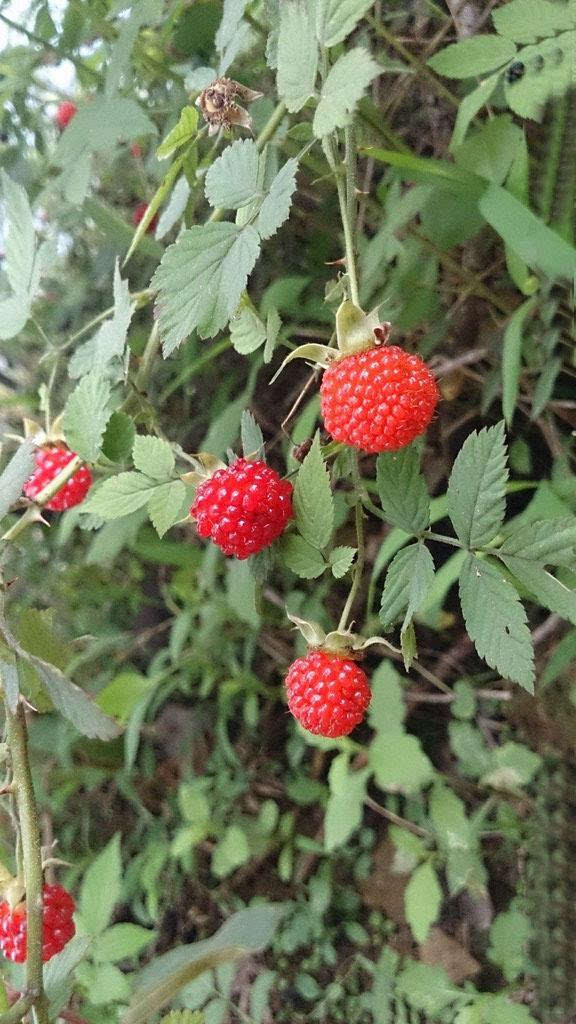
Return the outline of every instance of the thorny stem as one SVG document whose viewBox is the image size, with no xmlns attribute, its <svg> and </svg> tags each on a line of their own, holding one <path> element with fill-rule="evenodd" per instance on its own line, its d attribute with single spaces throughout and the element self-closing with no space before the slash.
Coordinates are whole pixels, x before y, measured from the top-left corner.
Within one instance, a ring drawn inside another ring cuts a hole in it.
<svg viewBox="0 0 576 1024">
<path fill-rule="evenodd" d="M 365 561 L 365 538 L 361 492 L 362 485 L 360 477 L 358 462 L 358 456 L 354 452 L 353 471 L 353 478 L 356 494 L 355 519 L 357 542 L 357 556 L 352 585 L 342 612 L 338 626 L 339 631 L 345 629 L 357 594 L 362 580 Z"/>
<path fill-rule="evenodd" d="M 33 1005 L 38 1024 L 49 1024 L 47 1003 L 43 987 L 43 964 L 42 960 L 43 928 L 42 898 L 43 880 L 40 825 L 28 753 L 28 739 L 24 708 L 20 703 L 13 715 L 5 701 L 6 731 L 12 766 L 13 784 L 16 794 L 23 853 L 24 876 L 23 880 L 26 892 L 27 940 L 26 979 L 26 997 L 30 1002 L 20 1014 Z M 0 1016 L 0 1024 L 8 1024 L 21 1018 L 12 1015 L 18 1004 L 11 1013 Z"/>
<path fill-rule="evenodd" d="M 329 165 L 334 175 L 335 179 L 339 203 L 344 236 L 346 259 L 346 266 L 348 275 L 351 300 L 355 306 L 359 306 L 359 294 L 354 247 L 353 226 L 350 220 L 346 183 L 337 162 L 332 138 L 328 137 L 324 142 L 324 151 Z M 348 181 L 348 164 L 354 160 L 354 154 L 347 145 L 346 150 L 346 181 Z"/>
<path fill-rule="evenodd" d="M 82 461 L 79 456 L 75 456 L 37 495 L 34 502 L 14 525 L 3 535 L 2 540 L 11 541 L 17 537 L 34 522 L 38 521 L 38 507 L 42 507 L 47 504 L 82 465 Z"/>
</svg>

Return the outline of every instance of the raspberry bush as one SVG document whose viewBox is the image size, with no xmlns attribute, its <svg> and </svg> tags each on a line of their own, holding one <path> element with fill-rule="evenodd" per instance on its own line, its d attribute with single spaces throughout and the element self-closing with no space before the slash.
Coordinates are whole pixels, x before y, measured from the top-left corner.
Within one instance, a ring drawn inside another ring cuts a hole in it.
<svg viewBox="0 0 576 1024">
<path fill-rule="evenodd" d="M 574 4 L 499 0 L 486 11 L 467 6 L 320 0 L 105 3 L 0 5 L 3 105 L 0 151 L 0 421 L 0 676 L 4 717 L 0 876 L 0 1024 L 238 1024 L 368 1024 L 419 1019 L 435 1024 L 526 1024 L 576 1015 L 568 847 L 576 643 L 575 365 L 571 290 L 574 268 Z M 534 827 L 551 838 L 545 849 L 531 840 Z"/>
</svg>

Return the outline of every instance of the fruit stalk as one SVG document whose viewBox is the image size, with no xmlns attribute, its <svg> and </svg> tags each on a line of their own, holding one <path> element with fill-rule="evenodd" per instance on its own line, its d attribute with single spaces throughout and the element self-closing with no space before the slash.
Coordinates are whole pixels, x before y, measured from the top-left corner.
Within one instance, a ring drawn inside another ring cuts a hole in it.
<svg viewBox="0 0 576 1024">
<path fill-rule="evenodd" d="M 49 1024 L 47 1004 L 43 986 L 43 963 L 42 959 L 43 929 L 42 896 L 43 880 L 40 825 L 28 753 L 28 735 L 23 705 L 19 703 L 14 715 L 5 701 L 5 714 L 7 743 L 9 749 L 18 814 L 23 858 L 24 882 L 26 893 L 27 936 L 26 991 L 27 1007 L 34 1006 L 37 1024 Z M 0 1016 L 0 1024 L 9 1024 L 20 1019 L 24 1010 L 20 1010 L 19 1015 L 14 1017 L 17 1003 L 10 1013 Z"/>
</svg>

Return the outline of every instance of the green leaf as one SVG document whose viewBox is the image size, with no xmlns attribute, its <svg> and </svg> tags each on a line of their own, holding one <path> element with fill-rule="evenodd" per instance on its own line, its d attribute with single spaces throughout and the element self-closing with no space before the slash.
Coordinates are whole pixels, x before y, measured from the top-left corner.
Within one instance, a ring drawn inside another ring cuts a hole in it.
<svg viewBox="0 0 576 1024">
<path fill-rule="evenodd" d="M 282 321 L 275 307 L 273 307 L 268 310 L 266 322 L 266 342 L 264 352 L 264 363 L 267 364 L 271 361 L 279 337 L 279 333 L 282 326 Z"/>
<path fill-rule="evenodd" d="M 334 511 L 330 477 L 321 453 L 319 433 L 316 433 L 313 443 L 298 472 L 294 489 L 294 509 L 297 528 L 304 539 L 320 551 L 329 544 L 334 528 Z"/>
<path fill-rule="evenodd" d="M 500 79 L 500 74 L 498 73 L 487 78 L 483 81 L 460 101 L 450 145 L 450 151 L 454 151 L 463 142 L 470 123 L 483 106 L 488 103 Z"/>
<path fill-rule="evenodd" d="M 135 100 L 117 94 L 113 96 L 91 95 L 90 102 L 80 106 L 76 114 L 59 140 L 54 157 L 55 163 L 62 167 L 68 167 L 81 160 L 86 152 L 110 152 L 120 140 L 127 140 L 156 133 L 156 127 Z"/>
<path fill-rule="evenodd" d="M 504 188 L 491 183 L 479 201 L 479 210 L 485 219 L 511 248 L 531 267 L 541 270 L 545 274 L 553 278 L 572 279 L 576 262 L 576 249 L 548 226 L 519 200 Z"/>
<path fill-rule="evenodd" d="M 248 301 L 244 299 L 241 304 L 239 309 L 232 318 L 229 325 L 231 342 L 234 349 L 241 355 L 249 354 L 255 351 L 265 343 L 267 335 L 266 328 Z"/>
<path fill-rule="evenodd" d="M 528 749 L 525 745 L 509 741 L 492 752 L 492 765 L 489 771 L 483 773 L 481 783 L 497 789 L 515 791 L 520 787 L 530 785 L 542 764 L 542 757 Z"/>
<path fill-rule="evenodd" d="M 461 571 L 459 584 L 460 598 L 467 631 L 481 657 L 493 668 L 505 677 L 517 682 L 527 690 L 533 692 L 534 676 L 533 647 L 524 609 L 515 589 L 492 564 L 469 555 Z"/>
<path fill-rule="evenodd" d="M 170 444 L 162 439 L 152 436 L 136 435 L 132 452 L 133 461 L 136 469 L 147 476 L 157 480 L 164 480 L 173 474 L 175 466 L 175 458 Z"/>
<path fill-rule="evenodd" d="M 187 106 L 182 109 L 178 123 L 172 129 L 165 138 L 157 149 L 156 154 L 157 158 L 161 160 L 166 158 L 173 154 L 176 150 L 192 141 L 196 137 L 198 126 L 198 112 L 195 107 Z"/>
<path fill-rule="evenodd" d="M 6 515 L 12 505 L 21 495 L 23 486 L 32 474 L 35 464 L 35 443 L 33 438 L 27 438 L 19 447 L 5 468 L 0 476 L 0 520 Z"/>
<path fill-rule="evenodd" d="M 515 577 L 533 596 L 537 603 L 560 615 L 576 626 L 576 592 L 570 589 L 539 565 L 530 562 L 523 558 L 518 558 L 508 555 L 499 555 Z"/>
<path fill-rule="evenodd" d="M 503 411 L 506 422 L 510 424 L 514 414 L 518 395 L 520 374 L 524 324 L 536 307 L 538 301 L 538 297 L 532 297 L 522 304 L 511 317 L 504 334 L 502 352 L 502 365 Z"/>
<path fill-rule="evenodd" d="M 59 711 L 63 717 L 70 721 L 81 734 L 88 737 L 109 740 L 118 736 L 121 731 L 115 722 L 102 712 L 87 694 L 65 676 L 59 669 L 38 657 L 27 655 L 26 660 L 31 664 L 49 695 L 55 709 Z"/>
<path fill-rule="evenodd" d="M 36 239 L 32 213 L 25 190 L 8 176 L 2 168 L 1 177 L 4 212 L 3 228 L 5 235 L 3 256 L 6 275 L 15 295 L 28 300 L 33 279 L 36 256 Z"/>
<path fill-rule="evenodd" d="M 560 4 L 544 0 L 513 0 L 507 4 L 493 11 L 492 20 L 497 31 L 500 35 L 520 43 L 534 43 L 539 39 L 551 36 L 574 25 L 575 21 L 574 9 L 567 4 Z"/>
<path fill-rule="evenodd" d="M 153 489 L 148 500 L 147 508 L 151 521 L 159 536 L 163 537 L 169 528 L 185 516 L 187 495 L 184 483 L 180 480 L 175 480 L 161 484 Z"/>
<path fill-rule="evenodd" d="M 255 629 L 259 627 L 261 617 L 256 605 L 256 579 L 247 560 L 230 559 L 227 564 L 227 603 L 236 614 L 239 620 L 246 623 Z"/>
<path fill-rule="evenodd" d="M 49 1016 L 56 1018 L 69 1002 L 72 988 L 72 982 L 71 975 L 88 954 L 92 941 L 90 937 L 76 935 L 61 952 L 50 959 L 43 969 L 43 978 L 45 991 L 49 1001 Z"/>
<path fill-rule="evenodd" d="M 464 79 L 474 77 L 493 70 L 507 63 L 513 59 L 516 53 L 516 46 L 509 40 L 489 35 L 478 35 L 446 47 L 435 54 L 428 61 L 428 65 L 439 74 L 456 79 Z"/>
<path fill-rule="evenodd" d="M 368 85 L 382 70 L 365 48 L 356 47 L 341 56 L 330 70 L 323 85 L 318 106 L 313 119 L 313 130 L 316 137 L 322 138 L 338 127 L 342 127 L 350 122 L 352 113 Z"/>
<path fill-rule="evenodd" d="M 298 169 L 298 161 L 293 158 L 286 161 L 273 180 L 269 190 L 261 206 L 255 226 L 262 239 L 268 239 L 274 235 L 289 216 L 293 194 L 296 188 L 296 173 Z"/>
<path fill-rule="evenodd" d="M 206 971 L 225 963 L 229 963 L 265 948 L 271 941 L 282 918 L 287 914 L 288 906 L 281 904 L 259 904 L 236 913 L 209 939 L 180 947 L 157 958 L 139 974 L 136 980 L 136 992 L 125 1015 L 121 1019 L 121 1024 L 148 1024 L 152 1016 L 163 1008 L 183 988 Z"/>
<path fill-rule="evenodd" d="M 74 379 L 84 376 L 93 370 L 104 373 L 113 360 L 120 360 L 124 353 L 129 328 L 135 307 L 131 300 L 128 281 L 121 279 L 117 262 L 114 272 L 114 310 L 112 318 L 104 322 L 94 336 L 76 349 L 71 358 L 68 367 L 69 376 Z"/>
<path fill-rule="evenodd" d="M 128 722 L 135 707 L 141 700 L 155 685 L 154 679 L 147 678 L 134 671 L 123 671 L 113 678 L 97 695 L 96 702 L 101 709 L 124 725 Z"/>
<path fill-rule="evenodd" d="M 210 167 L 206 175 L 205 184 L 206 197 L 211 206 L 227 209 L 237 209 L 250 203 L 260 192 L 259 175 L 259 151 L 254 141 L 250 139 L 236 141 L 226 148 Z"/>
<path fill-rule="evenodd" d="M 199 1011 L 183 1010 L 173 1011 L 161 1019 L 161 1024 L 205 1024 L 205 1019 L 203 1014 Z M 252 991 L 252 999 L 253 997 L 253 990 L 258 981 L 255 981 Z"/>
<path fill-rule="evenodd" d="M 342 578 L 348 571 L 351 567 L 357 553 L 357 548 L 349 546 L 337 546 L 330 551 L 329 562 L 333 576 L 337 579 Z"/>
<path fill-rule="evenodd" d="M 519 149 L 524 141 L 523 131 L 514 123 L 510 114 L 502 114 L 493 117 L 469 135 L 468 139 L 456 149 L 452 148 L 458 165 L 473 173 L 478 174 L 490 181 L 501 184 L 505 181 Z"/>
<path fill-rule="evenodd" d="M 121 896 L 122 868 L 120 845 L 121 836 L 118 831 L 88 868 L 84 875 L 79 898 L 79 912 L 84 928 L 92 935 L 98 935 L 106 929 L 112 917 L 114 909 Z"/>
<path fill-rule="evenodd" d="M 574 81 L 572 56 L 576 48 L 576 31 L 570 30 L 556 36 L 547 42 L 525 47 L 518 51 L 517 58 L 529 71 L 521 77 L 511 82 L 504 81 L 504 94 L 510 108 L 521 117 L 541 120 L 547 102 L 559 99 L 572 87 Z M 536 73 L 530 73 L 535 64 L 537 68 Z"/>
<path fill-rule="evenodd" d="M 306 579 L 315 579 L 322 575 L 326 568 L 326 563 L 320 551 L 309 543 L 302 537 L 295 534 L 288 534 L 281 539 L 280 550 L 282 560 L 289 569 L 301 578 Z"/>
<path fill-rule="evenodd" d="M 505 493 L 508 476 L 504 426 L 502 422 L 493 427 L 485 428 L 478 433 L 474 432 L 467 437 L 453 465 L 447 490 L 448 512 L 460 541 L 467 547 L 479 547 L 489 542 L 496 536 L 504 519 L 505 507 Z"/>
<path fill-rule="evenodd" d="M 438 1017 L 441 1011 L 456 1001 L 461 1001 L 463 997 L 462 991 L 452 984 L 447 974 L 442 968 L 412 961 L 400 973 L 397 978 L 396 985 L 397 995 L 406 1000 L 409 1006 L 421 1011 L 429 1017 Z"/>
<path fill-rule="evenodd" d="M 196 329 L 202 338 L 212 337 L 225 326 L 238 306 L 247 281 L 259 254 L 259 240 L 255 229 L 249 225 L 243 228 L 231 223 L 209 223 L 195 226 L 182 233 L 178 241 L 168 248 L 152 280 L 152 287 L 158 290 L 157 304 L 158 324 L 164 344 L 164 354 L 169 355 Z"/>
<path fill-rule="evenodd" d="M 409 533 L 419 533 L 428 527 L 430 520 L 430 501 L 425 482 L 420 470 L 420 452 L 415 446 L 409 446 L 397 452 L 383 453 L 377 459 L 377 482 L 379 495 L 384 513 L 389 522 Z"/>
<path fill-rule="evenodd" d="M 430 861 L 416 868 L 406 888 L 404 895 L 404 901 L 406 917 L 416 942 L 421 944 L 426 941 L 432 924 L 436 921 L 442 904 L 443 896 L 437 875 Z"/>
<path fill-rule="evenodd" d="M 394 558 L 388 569 L 380 609 L 380 619 L 385 627 L 391 626 L 404 615 L 402 631 L 406 629 L 414 615 L 426 598 L 434 580 L 434 563 L 429 550 L 424 543 L 420 542 L 404 547 Z"/>
<path fill-rule="evenodd" d="M 83 459 L 89 462 L 95 462 L 100 452 L 104 432 L 111 414 L 109 404 L 111 388 L 109 382 L 104 379 L 96 369 L 81 379 L 67 400 L 63 415 L 63 430 L 69 447 Z"/>
<path fill-rule="evenodd" d="M 107 520 L 116 519 L 130 514 L 145 505 L 151 496 L 155 486 L 150 479 L 136 472 L 124 472 L 108 479 L 99 487 L 92 492 L 83 506 L 83 510 L 102 517 Z"/>
<path fill-rule="evenodd" d="M 318 65 L 318 49 L 312 21 L 313 15 L 306 0 L 291 0 L 291 3 L 282 3 L 280 9 L 280 24 L 277 53 L 277 87 L 280 98 L 284 100 L 289 111 L 296 112 L 301 109 L 314 91 Z"/>
<path fill-rule="evenodd" d="M 241 438 L 244 457 L 259 460 L 263 460 L 265 455 L 264 438 L 261 429 L 254 416 L 249 410 L 244 410 L 241 419 Z"/>
<path fill-rule="evenodd" d="M 337 755 L 331 763 L 328 779 L 330 790 L 324 821 L 324 847 L 327 852 L 331 852 L 340 846 L 344 845 L 361 824 L 367 783 L 370 772 L 368 768 L 357 771 L 349 771 L 349 754 L 344 752 Z"/>
<path fill-rule="evenodd" d="M 353 30 L 363 16 L 372 5 L 372 0 L 318 0 L 316 7 L 316 31 L 318 40 L 321 47 L 331 47 L 344 40 Z"/>
<path fill-rule="evenodd" d="M 422 749 L 419 740 L 414 736 L 399 732 L 379 734 L 373 741 L 369 749 L 369 762 L 378 785 L 382 789 L 389 792 L 416 793 L 434 778 L 434 769 L 429 759 Z"/>
<path fill-rule="evenodd" d="M 439 847 L 447 861 L 447 876 L 450 894 L 454 895 L 465 887 L 480 893 L 485 889 L 485 872 L 479 856 L 477 835 L 467 815 L 464 803 L 446 786 L 438 780 L 435 784 L 430 797 L 430 817 Z"/>
<path fill-rule="evenodd" d="M 110 962 L 114 963 L 130 957 L 138 956 L 156 937 L 155 932 L 137 925 L 129 923 L 121 923 L 114 925 L 99 935 L 92 947 L 92 955 L 97 962 Z"/>
<path fill-rule="evenodd" d="M 135 437 L 135 425 L 133 419 L 125 413 L 116 410 L 111 416 L 106 427 L 102 442 L 102 452 L 111 462 L 126 462 L 131 454 Z"/>
<path fill-rule="evenodd" d="M 517 559 L 524 559 L 530 562 L 555 565 L 572 565 L 576 558 L 576 516 L 562 517 L 525 523 L 521 525 L 505 538 L 503 545 L 496 553 L 500 556 L 513 556 Z"/>
</svg>

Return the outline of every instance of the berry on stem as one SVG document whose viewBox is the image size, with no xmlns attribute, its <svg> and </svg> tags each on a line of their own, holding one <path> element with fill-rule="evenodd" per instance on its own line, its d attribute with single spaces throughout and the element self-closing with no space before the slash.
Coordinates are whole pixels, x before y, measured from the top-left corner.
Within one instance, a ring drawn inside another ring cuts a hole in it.
<svg viewBox="0 0 576 1024">
<path fill-rule="evenodd" d="M 367 675 L 356 661 L 337 653 L 320 650 L 311 650 L 307 655 L 296 660 L 289 668 L 285 682 L 289 710 L 305 729 L 314 734 L 330 738 L 340 737 L 348 734 L 361 722 L 370 703 L 371 693 Z"/>
<path fill-rule="evenodd" d="M 75 908 L 75 903 L 71 895 L 61 885 L 43 885 L 43 937 L 42 960 L 46 962 L 63 949 L 75 934 L 73 915 Z M 0 902 L 0 949 L 9 960 L 19 963 L 26 961 L 27 951 L 27 930 L 26 907 L 23 901 L 12 910 L 7 902 Z"/>
<path fill-rule="evenodd" d="M 325 370 L 321 385 L 321 407 L 326 429 L 335 440 L 369 453 L 397 450 L 406 446 L 427 429 L 435 410 L 439 395 L 436 382 L 431 372 L 419 356 L 410 354 L 397 346 L 384 346 L 365 349 L 335 361 Z"/>
<path fill-rule="evenodd" d="M 292 503 L 292 485 L 280 477 L 277 472 L 260 460 L 239 459 L 231 465 L 218 470 L 198 487 L 194 503 L 190 510 L 191 516 L 196 519 L 199 536 L 210 538 L 228 556 L 244 559 L 256 554 L 274 542 L 282 533 L 293 514 Z"/>
<path fill-rule="evenodd" d="M 75 453 L 66 448 L 56 445 L 48 445 L 37 450 L 35 470 L 24 486 L 23 491 L 26 497 L 34 500 L 43 489 L 76 457 Z M 64 511 L 82 502 L 85 498 L 91 486 L 93 479 L 89 467 L 82 465 L 58 491 L 54 497 L 45 504 L 45 508 L 52 511 Z"/>
<path fill-rule="evenodd" d="M 77 107 L 75 103 L 71 101 L 63 101 L 58 106 L 55 115 L 55 122 L 57 126 L 61 131 L 65 129 L 77 112 Z"/>
<path fill-rule="evenodd" d="M 138 226 L 146 214 L 149 205 L 144 201 L 137 204 L 132 213 L 132 222 L 134 226 Z M 146 230 L 146 233 L 153 233 L 158 223 L 158 216 L 156 213 L 152 218 Z"/>
</svg>

